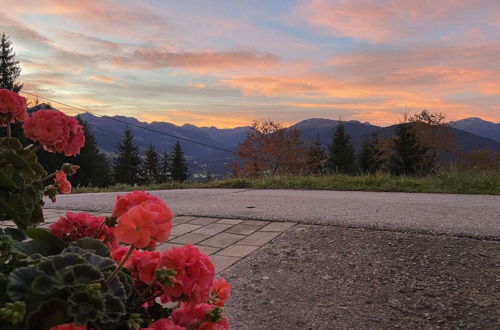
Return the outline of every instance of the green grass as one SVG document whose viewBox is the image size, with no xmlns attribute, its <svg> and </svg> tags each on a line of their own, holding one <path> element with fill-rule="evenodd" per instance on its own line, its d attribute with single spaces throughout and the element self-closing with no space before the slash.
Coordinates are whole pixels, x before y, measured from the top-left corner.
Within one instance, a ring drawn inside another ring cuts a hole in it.
<svg viewBox="0 0 500 330">
<path fill-rule="evenodd" d="M 323 176 L 281 176 L 256 179 L 237 178 L 200 183 L 169 183 L 145 186 L 115 185 L 106 188 L 86 187 L 78 187 L 74 189 L 73 193 L 104 192 L 142 190 L 194 189 L 195 188 L 239 188 L 262 189 L 292 189 L 315 190 L 362 191 L 407 192 L 432 193 L 478 194 L 500 195 L 500 175 L 498 171 L 484 171 L 450 169 L 437 171 L 433 176 L 421 177 L 393 176 L 386 174 L 349 176 L 340 174 Z"/>
</svg>

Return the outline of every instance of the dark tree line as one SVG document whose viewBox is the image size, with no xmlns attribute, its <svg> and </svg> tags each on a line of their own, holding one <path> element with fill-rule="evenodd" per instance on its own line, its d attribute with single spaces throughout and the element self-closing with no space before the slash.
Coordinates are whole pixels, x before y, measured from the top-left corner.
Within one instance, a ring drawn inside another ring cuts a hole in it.
<svg viewBox="0 0 500 330">
<path fill-rule="evenodd" d="M 438 156 L 444 154 L 452 154 L 456 147 L 453 136 L 450 132 L 442 114 L 433 114 L 423 109 L 421 113 L 408 117 L 396 127 L 392 137 L 381 139 L 374 133 L 369 140 L 365 141 L 356 157 L 348 134 L 345 133 L 344 125 L 341 121 L 332 136 L 332 144 L 328 146 L 328 157 L 325 167 L 328 172 L 347 174 L 365 173 L 370 174 L 379 171 L 388 172 L 394 175 L 426 175 L 432 172 L 438 165 L 439 161 Z"/>
<path fill-rule="evenodd" d="M 117 148 L 117 156 L 114 166 L 114 179 L 116 183 L 135 184 L 152 184 L 170 182 L 185 182 L 188 178 L 188 167 L 180 143 L 177 141 L 171 153 L 164 151 L 161 157 L 151 144 L 145 154 L 144 160 L 141 159 L 138 147 L 134 144 L 132 131 L 128 128 L 125 131 L 120 143 Z"/>
</svg>

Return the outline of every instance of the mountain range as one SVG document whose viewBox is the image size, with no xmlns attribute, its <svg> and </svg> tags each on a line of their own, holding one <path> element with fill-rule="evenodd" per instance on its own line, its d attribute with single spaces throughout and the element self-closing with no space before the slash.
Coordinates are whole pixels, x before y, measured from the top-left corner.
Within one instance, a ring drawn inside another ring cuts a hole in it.
<svg viewBox="0 0 500 330">
<path fill-rule="evenodd" d="M 152 144 L 159 153 L 166 151 L 171 152 L 178 136 L 190 167 L 191 174 L 198 175 L 210 174 L 218 176 L 230 172 L 229 164 L 237 160 L 236 156 L 227 151 L 235 151 L 240 143 L 244 140 L 250 127 L 246 126 L 227 129 L 221 129 L 214 127 L 199 127 L 188 124 L 180 126 L 165 122 L 141 122 L 135 118 L 122 116 L 106 117 L 99 117 L 86 113 L 81 116 L 87 123 L 91 131 L 94 135 L 99 148 L 105 153 L 112 158 L 123 134 L 125 128 L 129 126 L 134 135 L 134 140 L 142 153 Z M 500 124 L 486 121 L 476 118 L 467 118 L 459 121 L 450 122 L 451 129 L 464 153 L 479 149 L 489 149 L 500 153 Z M 306 142 L 311 142 L 319 139 L 324 148 L 330 143 L 332 134 L 336 129 L 339 121 L 319 118 L 312 118 L 297 123 L 290 128 L 300 128 L 302 140 Z M 345 128 L 350 137 L 355 150 L 359 150 L 363 142 L 370 138 L 371 134 L 376 132 L 380 137 L 387 137 L 392 135 L 396 125 L 382 127 L 356 121 L 344 121 Z M 188 142 L 183 139 L 201 142 L 205 145 Z M 211 148 L 206 145 L 219 147 L 220 149 Z"/>
</svg>

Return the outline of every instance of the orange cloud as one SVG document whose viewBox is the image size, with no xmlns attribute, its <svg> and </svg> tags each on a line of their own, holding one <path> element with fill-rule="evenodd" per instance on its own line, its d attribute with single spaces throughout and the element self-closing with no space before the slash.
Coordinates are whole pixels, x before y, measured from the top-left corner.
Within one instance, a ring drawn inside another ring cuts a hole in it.
<svg viewBox="0 0 500 330">
<path fill-rule="evenodd" d="M 217 111 L 205 112 L 182 110 L 168 109 L 161 114 L 149 112 L 142 115 L 139 119 L 147 122 L 160 121 L 168 122 L 180 126 L 187 123 L 202 127 L 207 127 L 214 126 L 220 128 L 229 128 L 241 126 L 249 126 L 254 118 L 235 114 L 234 112 L 219 112 Z"/>
<path fill-rule="evenodd" d="M 212 52 L 201 52 L 197 53 L 189 52 L 178 52 L 164 51 L 157 49 L 139 49 L 127 56 L 116 56 L 110 61 L 114 66 L 126 69 L 131 68 L 149 70 L 169 67 L 180 68 L 204 72 L 226 70 L 238 68 L 244 68 L 249 66 L 261 68 L 265 68 L 276 64 L 278 60 L 276 56 L 269 54 L 261 54 L 252 52 L 244 51 Z"/>
</svg>

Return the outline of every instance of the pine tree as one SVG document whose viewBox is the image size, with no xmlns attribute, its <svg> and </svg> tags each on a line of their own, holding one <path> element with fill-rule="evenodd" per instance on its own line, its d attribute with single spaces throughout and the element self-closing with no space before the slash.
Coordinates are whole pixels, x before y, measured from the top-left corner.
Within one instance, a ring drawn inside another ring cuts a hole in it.
<svg viewBox="0 0 500 330">
<path fill-rule="evenodd" d="M 414 175 L 419 173 L 422 164 L 423 156 L 425 153 L 425 149 L 419 144 L 416 133 L 414 131 L 411 123 L 400 123 L 396 128 L 393 140 L 394 146 L 394 152 L 389 161 L 389 168 L 392 174 L 397 175 Z"/>
<path fill-rule="evenodd" d="M 335 132 L 332 136 L 332 144 L 328 145 L 329 151 L 328 158 L 326 164 L 326 168 L 333 172 L 337 172 L 347 174 L 353 174 L 355 171 L 355 161 L 354 150 L 352 145 L 350 141 L 349 135 L 345 133 L 345 129 L 342 121 L 340 121 Z"/>
<path fill-rule="evenodd" d="M 24 85 L 16 81 L 19 77 L 21 70 L 18 59 L 16 60 L 14 51 L 12 47 L 12 44 L 8 36 L 3 32 L 0 37 L 0 89 L 7 89 L 18 93 Z"/>
<path fill-rule="evenodd" d="M 188 167 L 179 141 L 177 141 L 174 147 L 172 158 L 172 181 L 183 182 L 188 179 Z"/>
<path fill-rule="evenodd" d="M 154 184 L 160 182 L 160 163 L 158 154 L 152 144 L 146 152 L 146 153 L 142 169 L 142 173 L 144 180 L 146 184 Z"/>
<path fill-rule="evenodd" d="M 111 167 L 105 155 L 99 152 L 94 136 L 91 132 L 86 122 L 78 115 L 76 118 L 84 128 L 85 134 L 85 146 L 80 150 L 80 154 L 74 157 L 69 157 L 64 161 L 80 166 L 80 169 L 72 176 L 69 179 L 73 185 L 106 187 L 112 183 Z"/>
<path fill-rule="evenodd" d="M 324 165 L 326 158 L 325 154 L 322 147 L 322 146 L 318 136 L 315 141 L 310 145 L 306 153 L 306 164 L 309 174 L 323 174 Z"/>
<path fill-rule="evenodd" d="M 360 151 L 358 155 L 358 165 L 361 172 L 366 173 L 374 173 L 378 169 L 376 156 L 377 150 L 376 151 L 378 140 L 377 134 L 373 134 L 370 140 L 366 140 L 363 144 Z"/>
<path fill-rule="evenodd" d="M 116 183 L 136 184 L 139 179 L 139 172 L 141 161 L 138 150 L 138 147 L 134 145 L 132 132 L 129 127 L 124 131 L 124 135 L 121 140 L 120 144 L 117 149 L 118 156 L 115 161 L 114 172 L 114 178 Z"/>
<path fill-rule="evenodd" d="M 161 162 L 160 167 L 160 182 L 162 183 L 167 182 L 171 182 L 172 180 L 172 155 L 171 155 L 166 151 L 164 151 Z"/>
</svg>

